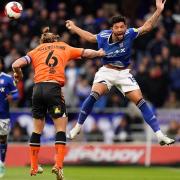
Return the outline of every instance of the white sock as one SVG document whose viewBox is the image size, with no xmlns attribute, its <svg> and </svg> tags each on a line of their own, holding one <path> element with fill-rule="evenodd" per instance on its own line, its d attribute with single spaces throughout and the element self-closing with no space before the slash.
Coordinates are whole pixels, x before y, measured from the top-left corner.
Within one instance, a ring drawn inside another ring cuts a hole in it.
<svg viewBox="0 0 180 180">
<path fill-rule="evenodd" d="M 155 133 L 157 137 L 158 138 L 164 136 L 164 135 L 161 130 L 156 131 Z"/>
<path fill-rule="evenodd" d="M 76 123 L 75 128 L 81 129 L 82 125 L 78 123 Z"/>
</svg>

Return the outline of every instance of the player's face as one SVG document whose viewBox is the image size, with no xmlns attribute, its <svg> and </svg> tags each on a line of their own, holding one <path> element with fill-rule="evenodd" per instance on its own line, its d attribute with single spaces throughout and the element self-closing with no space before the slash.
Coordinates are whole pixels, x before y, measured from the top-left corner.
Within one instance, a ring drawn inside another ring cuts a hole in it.
<svg viewBox="0 0 180 180">
<path fill-rule="evenodd" d="M 123 39 L 124 37 L 125 31 L 126 33 L 127 28 L 126 24 L 123 22 L 117 22 L 119 23 L 115 23 L 112 28 L 113 33 L 115 36 L 119 41 Z"/>
</svg>

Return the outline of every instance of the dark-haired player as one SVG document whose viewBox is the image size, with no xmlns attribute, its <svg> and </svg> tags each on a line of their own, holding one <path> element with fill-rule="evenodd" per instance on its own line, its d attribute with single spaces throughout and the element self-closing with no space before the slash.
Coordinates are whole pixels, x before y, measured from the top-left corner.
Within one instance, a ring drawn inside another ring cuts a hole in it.
<svg viewBox="0 0 180 180">
<path fill-rule="evenodd" d="M 6 157 L 7 147 L 7 137 L 9 133 L 10 120 L 9 107 L 9 103 L 13 100 L 17 100 L 19 96 L 18 91 L 16 87 L 15 83 L 12 77 L 4 72 L 3 69 L 4 63 L 2 58 L 0 58 L 0 178 L 4 176 L 5 171 L 5 167 L 4 165 Z"/>
<path fill-rule="evenodd" d="M 77 34 L 84 39 L 90 42 L 94 43 L 98 43 L 98 47 L 103 49 L 106 53 L 106 56 L 102 60 L 103 65 L 96 74 L 92 88 L 92 92 L 91 93 L 84 102 L 78 118 L 78 122 L 68 135 L 72 139 L 79 133 L 83 123 L 87 117 L 91 112 L 94 104 L 100 97 L 104 95 L 110 90 L 112 86 L 116 86 L 118 90 L 122 92 L 128 99 L 135 103 L 140 110 L 145 120 L 155 133 L 160 144 L 163 145 L 167 144 L 168 145 L 174 143 L 174 140 L 169 138 L 163 134 L 160 128 L 159 124 L 155 115 L 150 108 L 144 99 L 138 84 L 130 72 L 129 66 L 131 62 L 131 52 L 132 44 L 135 38 L 151 31 L 157 22 L 160 15 L 164 8 L 165 0 L 156 0 L 156 6 L 157 8 L 153 15 L 148 19 L 142 27 L 138 28 L 127 28 L 126 18 L 122 16 L 116 16 L 112 18 L 111 23 L 111 29 L 102 31 L 96 35 L 81 29 L 75 25 L 72 21 L 68 20 L 66 23 L 66 27 L 70 30 Z"/>
</svg>

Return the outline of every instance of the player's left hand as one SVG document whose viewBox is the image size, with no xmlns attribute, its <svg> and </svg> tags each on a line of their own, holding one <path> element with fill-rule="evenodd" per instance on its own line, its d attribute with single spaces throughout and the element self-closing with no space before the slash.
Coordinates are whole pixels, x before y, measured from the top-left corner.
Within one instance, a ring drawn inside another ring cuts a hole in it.
<svg viewBox="0 0 180 180">
<path fill-rule="evenodd" d="M 8 94 L 6 97 L 6 99 L 8 102 L 12 102 L 13 100 L 13 99 L 12 95 Z"/>
<path fill-rule="evenodd" d="M 14 78 L 16 83 L 23 79 L 23 74 L 22 73 L 20 74 L 16 74 L 18 73 L 14 72 Z"/>
<path fill-rule="evenodd" d="M 98 50 L 99 56 L 99 57 L 103 57 L 107 54 L 106 53 L 102 48 Z"/>
<path fill-rule="evenodd" d="M 156 6 L 158 10 L 163 11 L 166 1 L 167 0 L 156 0 Z"/>
</svg>

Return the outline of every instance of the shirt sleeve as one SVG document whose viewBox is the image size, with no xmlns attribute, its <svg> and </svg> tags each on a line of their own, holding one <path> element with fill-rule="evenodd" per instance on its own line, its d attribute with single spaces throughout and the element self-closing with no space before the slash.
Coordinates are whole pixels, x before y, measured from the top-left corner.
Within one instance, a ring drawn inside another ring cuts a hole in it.
<svg viewBox="0 0 180 180">
<path fill-rule="evenodd" d="M 138 29 L 136 28 L 129 28 L 129 35 L 131 39 L 134 39 L 138 37 L 139 33 Z"/>
<path fill-rule="evenodd" d="M 30 64 L 32 61 L 31 57 L 28 55 L 24 56 L 21 58 L 28 63 L 26 64 Z"/>
<path fill-rule="evenodd" d="M 69 46 L 68 48 L 69 50 L 69 60 L 74 59 L 81 58 L 82 55 L 84 50 L 83 48 L 77 48 Z"/>
<path fill-rule="evenodd" d="M 34 50 L 30 51 L 29 51 L 26 56 L 23 57 L 26 58 L 26 59 L 29 63 L 33 61 L 32 60 L 34 56 Z"/>
<path fill-rule="evenodd" d="M 103 40 L 103 38 L 105 38 L 109 36 L 105 31 L 101 31 L 100 33 L 96 35 L 96 39 L 98 44 L 98 48 L 102 48 Z"/>
</svg>

